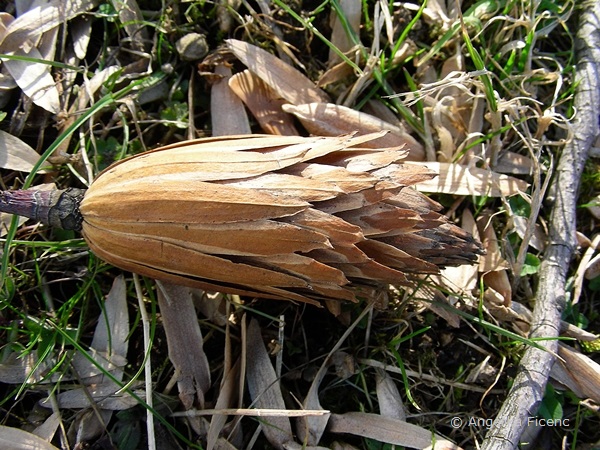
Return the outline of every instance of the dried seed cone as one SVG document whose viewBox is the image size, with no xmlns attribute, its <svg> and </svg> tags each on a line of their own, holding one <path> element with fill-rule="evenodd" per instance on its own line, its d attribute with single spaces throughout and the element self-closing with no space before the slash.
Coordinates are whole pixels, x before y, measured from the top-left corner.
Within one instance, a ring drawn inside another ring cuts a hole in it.
<svg viewBox="0 0 600 450">
<path fill-rule="evenodd" d="M 439 266 L 473 263 L 481 252 L 480 244 L 437 212 L 440 206 L 408 186 L 436 176 L 426 169 L 399 163 L 406 153 L 396 149 L 378 150 L 361 148 L 362 144 L 382 134 L 368 136 L 328 138 L 280 137 L 254 135 L 212 138 L 186 142 L 143 153 L 117 163 L 100 174 L 85 195 L 80 206 L 83 236 L 95 254 L 115 266 L 144 275 L 208 290 L 299 301 L 346 300 L 374 296 L 382 285 L 406 283 L 406 273 L 437 273 Z"/>
<path fill-rule="evenodd" d="M 322 299 L 354 300 L 357 294 L 369 295 L 381 283 L 402 283 L 406 281 L 404 272 L 436 272 L 439 265 L 453 265 L 473 262 L 481 249 L 476 242 L 436 212 L 439 206 L 407 186 L 431 178 L 434 174 L 421 168 L 398 164 L 404 153 L 398 150 L 374 151 L 357 147 L 374 137 L 313 138 L 258 136 L 243 136 L 190 141 L 139 155 L 116 164 L 101 174 L 87 192 L 81 205 L 84 237 L 97 255 L 116 266 L 142 274 L 204 289 L 302 301 Z"/>
</svg>

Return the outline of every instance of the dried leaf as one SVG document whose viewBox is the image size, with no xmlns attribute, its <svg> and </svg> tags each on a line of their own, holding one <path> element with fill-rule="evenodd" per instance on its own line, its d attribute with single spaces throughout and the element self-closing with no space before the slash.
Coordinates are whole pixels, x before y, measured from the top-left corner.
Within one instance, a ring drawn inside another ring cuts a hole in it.
<svg viewBox="0 0 600 450">
<path fill-rule="evenodd" d="M 78 17 L 73 20 L 70 25 L 71 32 L 71 36 L 73 43 L 73 48 L 75 56 L 80 60 L 85 58 L 90 40 L 91 40 L 92 22 L 91 18 L 85 17 L 80 18 Z"/>
<path fill-rule="evenodd" d="M 293 104 L 299 104 L 315 102 L 324 102 L 328 101 L 327 95 L 322 91 L 316 87 L 314 83 L 298 71 L 278 58 L 255 46 L 235 39 L 228 39 L 226 41 L 229 48 L 251 71 L 259 77 L 276 92 L 282 98 Z"/>
<path fill-rule="evenodd" d="M 178 380 L 179 396 L 186 411 L 195 407 L 202 409 L 204 405 L 204 396 L 210 387 L 210 370 L 208 360 L 203 349 L 203 340 L 196 313 L 194 308 L 190 289 L 169 283 L 159 281 L 157 297 L 167 339 L 169 358 L 179 375 Z"/>
<path fill-rule="evenodd" d="M 556 360 L 552 368 L 551 377 L 569 388 L 574 394 L 580 398 L 590 398 L 596 403 L 600 403 L 600 365 L 587 356 L 573 349 L 565 344 L 559 343 L 558 352 L 560 359 Z"/>
<path fill-rule="evenodd" d="M 507 272 L 508 264 L 501 255 L 495 231 L 493 227 L 490 213 L 486 212 L 479 216 L 477 223 L 486 253 L 483 257 L 480 258 L 479 271 L 482 272 L 485 284 L 501 295 L 504 299 L 505 306 L 509 306 L 512 299 L 512 287 Z"/>
<path fill-rule="evenodd" d="M 381 416 L 387 417 L 403 421 L 406 421 L 406 413 L 403 402 L 395 382 L 384 370 L 378 369 L 376 372 L 376 390 L 379 408 Z"/>
<path fill-rule="evenodd" d="M 219 65 L 215 67 L 215 73 L 221 77 L 211 88 L 211 119 L 213 135 L 218 136 L 229 134 L 250 134 L 251 131 L 247 114 L 245 109 L 240 99 L 231 89 L 228 84 L 231 77 L 231 69 L 223 65 Z"/>
<path fill-rule="evenodd" d="M 49 442 L 52 440 L 62 420 L 61 415 L 58 411 L 51 413 L 44 421 L 41 425 L 37 426 L 33 432 L 33 434 Z"/>
<path fill-rule="evenodd" d="M 17 450 L 29 450 L 33 449 L 40 450 L 58 450 L 55 446 L 33 434 L 19 429 L 0 425 L 0 447 L 4 449 Z"/>
<path fill-rule="evenodd" d="M 529 241 L 529 246 L 539 251 L 544 251 L 548 237 L 545 231 L 540 225 L 536 223 L 535 226 L 534 233 Z M 514 215 L 512 219 L 514 226 L 514 228 L 519 237 L 523 238 L 525 235 L 527 224 L 529 219 L 522 216 Z"/>
<path fill-rule="evenodd" d="M 290 116 L 282 111 L 281 107 L 285 101 L 278 96 L 270 87 L 257 76 L 248 70 L 232 75 L 229 81 L 229 86 L 234 93 L 243 101 L 266 133 L 277 135 L 299 135 Z"/>
<path fill-rule="evenodd" d="M 463 265 L 454 267 L 447 267 L 441 270 L 441 283 L 445 286 L 452 292 L 461 295 L 472 293 L 478 286 L 478 269 L 477 265 Z M 474 217 L 469 209 L 464 209 L 462 215 L 461 224 L 461 228 L 472 235 L 479 240 L 479 235 Z"/>
<path fill-rule="evenodd" d="M 492 171 L 474 167 L 469 167 L 457 164 L 433 162 L 422 163 L 410 162 L 406 163 L 416 165 L 421 164 L 437 173 L 438 177 L 429 181 L 419 183 L 416 188 L 423 192 L 429 192 L 468 196 L 470 195 L 495 197 L 516 195 L 520 192 L 525 192 L 527 188 L 527 183 L 522 180 L 509 176 L 496 173 Z"/>
<path fill-rule="evenodd" d="M 33 8 L 20 16 L 9 25 L 6 31 L 6 35 L 0 45 L 0 53 L 11 53 L 19 49 L 27 51 L 35 47 L 41 34 L 50 30 L 89 10 L 98 4 L 97 0 L 54 0 L 44 4 L 38 4 Z"/>
<path fill-rule="evenodd" d="M 390 132 L 378 139 L 365 143 L 367 148 L 392 148 L 397 147 L 409 152 L 406 160 L 421 161 L 424 157 L 424 151 L 422 145 L 418 142 L 403 129 L 370 115 L 344 106 L 327 103 L 311 103 L 307 104 L 301 104 L 283 105 L 283 110 L 296 116 L 308 131 L 314 135 L 337 136 L 348 133 L 358 132 L 358 136 L 383 130 Z"/>
<path fill-rule="evenodd" d="M 84 409 L 92 407 L 96 407 L 105 410 L 107 412 L 125 410 L 133 407 L 139 404 L 137 400 L 127 393 L 118 393 L 121 387 L 113 383 L 105 383 L 105 384 L 72 389 L 62 392 L 56 397 L 61 408 L 72 409 Z M 40 403 L 47 407 L 51 407 L 50 401 L 45 401 Z M 107 419 L 110 420 L 110 415 L 107 414 Z"/>
<path fill-rule="evenodd" d="M 362 10 L 362 4 L 361 0 L 347 0 L 340 3 L 340 9 L 344 19 L 344 24 L 340 19 L 336 13 L 332 10 L 333 23 L 332 28 L 331 41 L 332 45 L 329 50 L 328 67 L 331 67 L 339 62 L 340 58 L 337 53 L 333 51 L 333 47 L 344 53 L 351 49 L 355 45 L 346 29 L 347 28 L 357 37 L 360 33 L 360 25 Z"/>
<path fill-rule="evenodd" d="M 60 104 L 58 92 L 53 78 L 50 73 L 49 66 L 41 63 L 33 63 L 29 61 L 15 60 L 5 60 L 4 65 L 17 84 L 22 90 L 24 94 L 31 98 L 34 103 L 52 113 L 57 114 L 60 110 Z M 41 54 L 34 48 L 27 53 L 22 50 L 18 50 L 12 53 L 13 55 L 42 60 Z"/>
<path fill-rule="evenodd" d="M 431 445 L 434 438 L 436 443 L 445 439 L 438 435 L 432 435 L 431 430 L 414 425 L 401 420 L 381 416 L 381 415 L 358 412 L 351 412 L 343 414 L 332 414 L 329 423 L 329 431 L 336 433 L 346 433 L 387 443 L 417 449 L 421 449 Z"/>
<path fill-rule="evenodd" d="M 240 396 L 239 389 L 240 360 L 238 360 L 234 366 L 230 370 L 226 372 L 221 383 L 215 409 L 235 408 Z M 221 414 L 217 414 L 212 416 L 209 429 L 207 435 L 207 450 L 214 448 L 221 432 L 227 422 L 228 416 Z"/>
<path fill-rule="evenodd" d="M 110 421 L 111 411 L 101 410 L 85 409 L 76 414 L 68 430 L 68 437 L 74 444 L 77 449 L 85 446 L 85 443 L 96 439 L 104 433 L 106 433 L 106 424 Z"/>
<path fill-rule="evenodd" d="M 252 319 L 248 328 L 247 349 L 247 380 L 249 392 L 255 408 L 262 409 L 285 409 L 285 405 L 278 380 L 263 342 L 260 328 L 257 321 Z M 283 448 L 285 443 L 293 440 L 293 435 L 289 417 L 270 417 L 262 419 L 262 429 L 269 442 L 276 448 Z"/>
<path fill-rule="evenodd" d="M 99 318 L 90 347 L 95 354 L 96 364 L 93 364 L 81 354 L 77 354 L 73 360 L 73 365 L 80 378 L 84 379 L 98 373 L 98 364 L 106 370 L 110 370 L 115 378 L 120 381 L 123 375 L 122 370 L 115 370 L 116 367 L 123 368 L 126 363 L 126 357 L 128 348 L 129 324 L 126 296 L 126 287 L 123 275 L 114 279 L 113 285 L 103 304 L 104 308 Z M 110 380 L 104 380 L 110 385 L 115 386 Z M 92 381 L 87 379 L 88 384 Z"/>
<path fill-rule="evenodd" d="M 497 163 L 494 167 L 495 171 L 502 173 L 516 175 L 529 175 L 533 172 L 534 162 L 528 157 L 514 152 L 506 151 L 500 157 Z"/>
<path fill-rule="evenodd" d="M 139 52 L 144 52 L 148 45 L 149 39 L 146 27 L 146 22 L 141 10 L 136 0 L 112 0 L 111 3 L 113 7 L 118 14 L 120 23 L 130 39 L 129 42 L 133 49 Z"/>
<path fill-rule="evenodd" d="M 48 56 L 39 51 L 39 47 L 42 34 L 49 32 L 60 25 L 92 8 L 96 2 L 92 0 L 72 0 L 67 2 L 55 0 L 43 5 L 38 5 L 20 16 L 7 27 L 5 36 L 0 45 L 0 54 L 23 56 L 40 60 L 44 60 Z M 45 64 L 19 60 L 4 60 L 3 63 L 18 85 L 28 97 L 32 98 L 33 102 L 50 112 L 57 114 L 60 110 L 60 102 L 54 79 L 50 74 L 50 66 Z"/>
<path fill-rule="evenodd" d="M 16 385 L 26 383 L 32 384 L 51 381 L 46 378 L 46 374 L 55 366 L 56 362 L 51 358 L 47 358 L 40 363 L 38 355 L 30 353 L 24 356 L 16 353 L 10 353 L 0 365 L 0 382 Z"/>
</svg>

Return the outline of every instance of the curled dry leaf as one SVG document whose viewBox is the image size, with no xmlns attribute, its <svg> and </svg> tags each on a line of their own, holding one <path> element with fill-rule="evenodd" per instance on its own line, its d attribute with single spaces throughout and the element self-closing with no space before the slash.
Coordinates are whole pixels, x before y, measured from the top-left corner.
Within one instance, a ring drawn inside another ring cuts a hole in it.
<svg viewBox="0 0 600 450">
<path fill-rule="evenodd" d="M 234 93 L 243 101 L 262 128 L 267 134 L 280 135 L 297 135 L 299 134 L 294 126 L 293 121 L 289 114 L 282 111 L 281 107 L 285 101 L 278 96 L 270 87 L 257 76 L 248 70 L 232 75 L 229 81 L 229 86 Z"/>
<path fill-rule="evenodd" d="M 212 291 L 315 303 L 321 300 L 354 300 L 358 297 L 376 299 L 389 283 L 400 284 L 407 282 L 406 272 L 438 273 L 439 267 L 475 263 L 482 247 L 469 234 L 452 224 L 439 212 L 441 206 L 407 186 L 436 176 L 426 168 L 400 163 L 404 153 L 383 149 L 365 149 L 362 145 L 382 134 L 355 137 L 231 136 L 184 142 L 141 154 L 117 163 L 99 175 L 88 191 L 72 190 L 44 193 L 33 191 L 0 192 L 0 210 L 43 219 L 50 224 L 82 230 L 84 238 L 99 257 L 121 268 L 162 280 Z"/>
<path fill-rule="evenodd" d="M 382 120 L 369 114 L 363 113 L 344 106 L 327 103 L 311 103 L 307 104 L 283 105 L 283 110 L 296 116 L 307 130 L 314 135 L 335 136 L 356 132 L 360 135 L 386 130 L 390 132 L 383 136 L 365 143 L 366 148 L 391 148 L 395 147 L 402 148 L 408 152 L 407 160 L 420 161 L 424 160 L 424 153 L 423 146 L 419 143 L 403 129 Z"/>
<path fill-rule="evenodd" d="M 596 403 L 600 403 L 600 365 L 589 357 L 564 344 L 559 343 L 558 352 L 560 358 L 555 361 L 552 368 L 551 377 L 568 387 L 574 394 L 580 398 L 590 398 Z"/>
<path fill-rule="evenodd" d="M 253 45 L 234 39 L 225 40 L 229 48 L 248 68 L 268 85 L 282 98 L 293 104 L 300 104 L 314 102 L 324 102 L 328 101 L 328 97 L 321 89 L 317 88 L 313 82 L 293 67 L 265 51 Z"/>
</svg>

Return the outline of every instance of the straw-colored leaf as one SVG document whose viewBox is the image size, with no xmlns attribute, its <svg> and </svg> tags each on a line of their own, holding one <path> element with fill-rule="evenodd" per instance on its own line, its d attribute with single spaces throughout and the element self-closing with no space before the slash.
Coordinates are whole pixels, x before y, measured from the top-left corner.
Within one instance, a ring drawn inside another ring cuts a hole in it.
<svg viewBox="0 0 600 450">
<path fill-rule="evenodd" d="M 407 164 L 422 164 L 439 175 L 434 179 L 417 184 L 416 188 L 423 192 L 440 193 L 469 196 L 484 196 L 495 197 L 516 195 L 520 192 L 525 192 L 528 186 L 525 181 L 505 175 L 499 174 L 490 170 L 449 163 L 431 162 L 423 163 L 407 162 Z"/>
<path fill-rule="evenodd" d="M 328 101 L 327 95 L 323 91 L 316 87 L 314 83 L 294 68 L 267 52 L 253 45 L 234 39 L 225 40 L 229 48 L 235 55 L 241 61 L 255 74 L 259 77 L 276 92 L 282 98 L 293 104 L 299 104 L 315 102 L 324 102 Z"/>
<path fill-rule="evenodd" d="M 49 442 L 52 440 L 57 430 L 60 425 L 62 419 L 60 413 L 57 411 L 51 414 L 46 418 L 42 424 L 38 426 L 33 430 L 33 434 Z"/>
<path fill-rule="evenodd" d="M 0 425 L 0 448 L 11 450 L 30 450 L 34 449 L 39 450 L 58 450 L 57 448 L 45 440 L 31 433 L 15 428 Z"/>
<path fill-rule="evenodd" d="M 0 364 L 0 382 L 9 384 L 36 383 L 42 382 L 42 380 L 51 381 L 44 377 L 55 365 L 56 361 L 51 358 L 48 358 L 40 363 L 38 356 L 33 353 L 29 353 L 23 356 L 16 353 L 10 353 Z"/>
<path fill-rule="evenodd" d="M 534 163 L 531 158 L 514 152 L 506 151 L 500 156 L 497 163 L 494 167 L 495 171 L 506 174 L 517 175 L 530 175 L 533 171 Z"/>
<path fill-rule="evenodd" d="M 459 295 L 472 293 L 476 289 L 478 280 L 478 265 L 461 265 L 463 266 L 449 267 L 442 269 L 440 277 L 443 285 L 447 287 L 450 291 Z M 462 214 L 461 223 L 461 228 L 472 235 L 477 239 L 480 239 L 475 220 L 472 213 L 469 209 L 464 209 Z"/>
<path fill-rule="evenodd" d="M 238 361 L 231 369 L 225 373 L 221 383 L 217 400 L 215 407 L 216 410 L 238 407 L 238 401 L 240 396 L 239 389 L 240 361 Z M 228 416 L 221 414 L 217 414 L 212 417 L 207 435 L 207 449 L 210 450 L 214 448 L 221 432 L 227 421 Z"/>
<path fill-rule="evenodd" d="M 129 37 L 132 47 L 139 52 L 143 52 L 148 44 L 149 39 L 147 30 L 145 24 L 145 19 L 141 10 L 136 0 L 112 0 L 111 3 L 114 8 L 117 12 L 123 28 Z"/>
<path fill-rule="evenodd" d="M 76 18 L 71 23 L 71 35 L 73 42 L 73 48 L 75 56 L 80 59 L 84 59 L 87 53 L 88 46 L 91 39 L 92 23 L 94 22 L 89 18 Z"/>
<path fill-rule="evenodd" d="M 486 254 L 479 259 L 479 270 L 483 275 L 485 284 L 500 294 L 504 299 L 504 305 L 509 306 L 512 299 L 512 287 L 508 277 L 507 269 L 509 266 L 505 259 L 501 256 L 500 248 L 490 213 L 485 212 L 478 217 L 477 223 L 482 241 Z"/>
<path fill-rule="evenodd" d="M 75 448 L 80 448 L 84 447 L 86 442 L 95 441 L 104 433 L 106 433 L 106 425 L 110 420 L 112 412 L 107 410 L 96 410 L 89 408 L 76 413 L 67 433 L 75 439 L 73 443 Z"/>
<path fill-rule="evenodd" d="M 21 15 L 8 26 L 6 35 L 0 46 L 1 53 L 9 53 L 21 48 L 27 51 L 31 48 L 36 46 L 37 40 L 41 34 L 93 8 L 99 2 L 96 0 L 54 0 L 44 4 L 37 3 L 32 9 Z"/>
<path fill-rule="evenodd" d="M 531 247 L 539 251 L 544 251 L 548 238 L 547 234 L 543 228 L 540 224 L 536 223 L 535 226 L 534 232 L 530 239 L 528 243 Z M 519 237 L 524 238 L 528 224 L 529 219 L 522 216 L 514 215 L 512 219 L 514 226 L 516 232 Z"/>
<path fill-rule="evenodd" d="M 119 393 L 120 387 L 112 383 L 103 383 L 105 384 L 88 386 L 81 388 L 70 389 L 60 393 L 56 397 L 61 408 L 74 409 L 84 409 L 94 406 L 109 411 L 118 411 L 128 409 L 138 405 L 138 401 L 127 393 Z M 51 407 L 49 400 L 42 403 L 45 407 Z"/>
</svg>

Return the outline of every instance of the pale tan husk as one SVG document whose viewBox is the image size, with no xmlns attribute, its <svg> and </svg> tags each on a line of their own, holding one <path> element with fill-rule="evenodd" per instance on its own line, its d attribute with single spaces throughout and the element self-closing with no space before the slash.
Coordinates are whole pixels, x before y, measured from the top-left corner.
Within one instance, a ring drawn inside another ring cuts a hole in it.
<svg viewBox="0 0 600 450">
<path fill-rule="evenodd" d="M 81 206 L 84 236 L 96 255 L 118 267 L 155 278 L 209 290 L 315 303 L 319 300 L 355 300 L 359 297 L 372 297 L 388 283 L 406 283 L 405 272 L 437 272 L 439 266 L 473 263 L 480 251 L 480 245 L 437 212 L 439 205 L 407 186 L 433 178 L 435 174 L 425 167 L 402 165 L 406 150 L 360 148 L 365 142 L 381 137 L 381 132 L 365 136 L 313 137 L 247 135 L 203 139 L 185 142 L 141 154 L 117 163 L 100 174 L 87 192 Z"/>
</svg>

